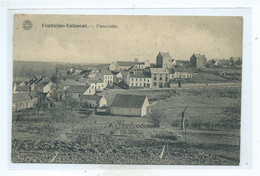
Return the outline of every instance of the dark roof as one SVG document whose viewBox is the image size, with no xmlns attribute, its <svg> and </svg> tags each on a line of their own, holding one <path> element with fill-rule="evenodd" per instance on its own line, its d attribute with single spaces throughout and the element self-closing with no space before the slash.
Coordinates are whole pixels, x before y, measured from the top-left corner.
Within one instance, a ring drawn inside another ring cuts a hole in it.
<svg viewBox="0 0 260 176">
<path fill-rule="evenodd" d="M 137 95 L 120 94 L 117 94 L 115 97 L 115 98 L 112 104 L 111 103 L 111 107 L 115 107 L 130 108 L 141 108 L 143 104 L 146 97 L 147 96 Z"/>
<path fill-rule="evenodd" d="M 143 66 L 144 62 L 138 62 L 124 61 L 117 61 L 118 66 L 130 66 L 128 67 L 134 66 L 138 64 L 142 64 Z"/>
<path fill-rule="evenodd" d="M 89 87 L 90 86 L 80 85 L 72 85 L 67 88 L 69 89 L 66 89 L 66 92 L 75 93 L 84 93 Z"/>
<path fill-rule="evenodd" d="M 60 82 L 60 83 L 62 86 L 73 85 L 78 85 L 78 82 L 73 79 L 67 79 L 63 80 L 63 78 Z"/>
<path fill-rule="evenodd" d="M 29 94 L 31 97 L 32 98 L 38 97 L 38 96 L 37 92 L 33 91 L 31 92 L 29 92 Z"/>
<path fill-rule="evenodd" d="M 37 86 L 42 87 L 43 87 L 47 85 L 48 84 L 50 83 L 48 82 L 43 82 L 41 83 Z"/>
<path fill-rule="evenodd" d="M 27 86 L 17 86 L 15 91 L 19 91 L 26 92 L 27 91 L 28 92 L 29 91 L 29 87 Z"/>
<path fill-rule="evenodd" d="M 129 72 L 130 76 L 130 78 L 150 78 L 151 76 L 150 72 L 138 71 L 132 71 L 134 72 Z"/>
<path fill-rule="evenodd" d="M 43 80 L 45 78 L 43 77 L 42 77 L 38 79 L 33 83 L 37 84 Z"/>
<path fill-rule="evenodd" d="M 86 100 L 92 100 L 99 101 L 102 97 L 103 96 L 93 95 L 83 95 L 79 98 Z"/>
<path fill-rule="evenodd" d="M 198 59 L 206 59 L 206 56 L 205 55 L 197 54 L 192 54 Z"/>
<path fill-rule="evenodd" d="M 13 96 L 13 102 L 18 102 L 31 100 L 32 99 L 29 93 L 14 93 Z"/>
<path fill-rule="evenodd" d="M 98 78 L 94 78 L 92 79 L 88 79 L 87 78 L 86 83 L 90 84 L 93 83 L 102 83 L 104 82 L 100 79 Z"/>
<path fill-rule="evenodd" d="M 172 58 L 169 53 L 170 52 L 159 52 L 160 55 L 165 59 L 172 59 Z"/>
<path fill-rule="evenodd" d="M 150 72 L 153 73 L 161 73 L 168 74 L 169 72 L 169 70 L 165 68 L 150 68 Z"/>
</svg>

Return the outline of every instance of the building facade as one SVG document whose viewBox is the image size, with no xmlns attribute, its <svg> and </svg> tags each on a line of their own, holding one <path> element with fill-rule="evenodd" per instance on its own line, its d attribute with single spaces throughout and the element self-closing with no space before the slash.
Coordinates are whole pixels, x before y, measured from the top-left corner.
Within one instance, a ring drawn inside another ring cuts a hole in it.
<svg viewBox="0 0 260 176">
<path fill-rule="evenodd" d="M 170 56 L 169 52 L 159 52 L 159 53 L 156 58 L 156 65 L 157 67 L 168 68 L 172 68 L 175 64 L 176 66 L 176 61 Z"/>
<path fill-rule="evenodd" d="M 169 87 L 169 81 L 170 79 L 169 74 L 169 70 L 165 68 L 150 68 L 151 76 L 152 85 L 150 86 L 153 88 L 165 88 Z"/>
<path fill-rule="evenodd" d="M 198 68 L 202 68 L 206 67 L 207 61 L 207 59 L 205 55 L 198 54 L 194 54 L 194 52 L 190 59 L 190 67 Z"/>
<path fill-rule="evenodd" d="M 141 117 L 146 115 L 150 113 L 150 105 L 147 96 L 134 95 L 122 94 L 117 94 L 115 97 L 115 98 L 110 107 L 110 113 L 113 115 L 132 116 L 136 116 Z"/>
<path fill-rule="evenodd" d="M 127 80 L 127 84 L 129 87 L 129 89 L 134 88 L 151 88 L 151 74 L 147 72 L 141 71 L 131 71 L 128 73 Z"/>
</svg>

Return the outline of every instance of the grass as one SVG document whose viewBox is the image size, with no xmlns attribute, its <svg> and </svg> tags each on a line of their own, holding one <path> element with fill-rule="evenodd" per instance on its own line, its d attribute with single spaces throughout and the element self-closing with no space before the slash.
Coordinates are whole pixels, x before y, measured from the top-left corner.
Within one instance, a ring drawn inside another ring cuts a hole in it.
<svg viewBox="0 0 260 176">
<path fill-rule="evenodd" d="M 205 122 L 212 121 L 218 122 L 224 117 L 215 116 L 224 108 L 235 102 L 240 102 L 240 88 L 221 88 L 207 88 L 185 89 L 173 92 L 161 91 L 141 91 L 137 92 L 122 90 L 108 90 L 107 94 L 103 92 L 108 98 L 109 103 L 111 103 L 115 94 L 119 92 L 124 93 L 143 94 L 147 95 L 149 99 L 157 99 L 158 102 L 152 106 L 152 110 L 163 113 L 166 117 L 160 128 L 153 127 L 149 120 L 149 116 L 145 117 L 130 117 L 91 115 L 82 114 L 75 111 L 69 111 L 65 110 L 61 103 L 56 105 L 55 117 L 50 110 L 41 110 L 39 116 L 34 109 L 21 113 L 14 113 L 13 117 L 12 140 L 12 162 L 49 163 L 58 151 L 57 156 L 53 163 L 77 163 L 100 164 L 162 164 L 185 165 L 189 164 L 194 165 L 235 165 L 239 164 L 239 147 L 240 129 L 213 129 L 215 130 L 187 128 L 186 140 L 185 144 L 185 132 L 178 126 L 172 126 L 173 123 L 180 118 L 181 113 L 185 106 L 190 106 L 184 114 L 188 121 L 197 120 Z M 165 144 L 165 153 L 162 159 L 158 158 L 161 152 Z M 23 116 L 18 122 L 16 119 L 18 115 Z"/>
</svg>

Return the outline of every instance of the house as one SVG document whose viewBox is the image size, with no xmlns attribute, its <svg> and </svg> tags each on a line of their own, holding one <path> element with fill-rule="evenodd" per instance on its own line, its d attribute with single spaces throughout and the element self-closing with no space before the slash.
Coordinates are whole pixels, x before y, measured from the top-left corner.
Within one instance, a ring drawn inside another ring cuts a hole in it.
<svg viewBox="0 0 260 176">
<path fill-rule="evenodd" d="M 107 101 L 105 97 L 104 96 L 92 95 L 82 95 L 81 97 L 80 95 L 80 100 L 85 103 L 86 103 L 88 107 L 93 108 L 100 108 L 107 105 Z"/>
<path fill-rule="evenodd" d="M 37 85 L 37 92 L 46 93 L 47 93 L 51 90 L 51 86 L 54 84 L 50 81 L 48 82 L 41 82 L 41 83 Z"/>
<path fill-rule="evenodd" d="M 193 78 L 191 77 L 193 76 L 191 71 L 186 70 L 182 69 L 176 69 L 178 68 L 172 69 L 174 68 L 170 69 L 169 70 L 170 75 L 170 80 L 179 79 Z"/>
<path fill-rule="evenodd" d="M 65 95 L 66 99 L 68 97 L 70 97 L 74 99 L 80 99 L 80 96 L 83 95 L 93 95 L 95 94 L 95 90 L 90 87 L 91 86 L 83 85 L 72 85 L 68 87 L 65 91 Z"/>
<path fill-rule="evenodd" d="M 86 79 L 85 83 L 86 81 L 86 85 L 87 84 L 93 89 L 97 91 L 102 91 L 106 86 L 104 82 L 100 79 L 99 78 L 95 78 L 93 79 Z"/>
<path fill-rule="evenodd" d="M 176 66 L 176 61 L 170 56 L 169 52 L 159 52 L 159 53 L 156 58 L 156 65 L 157 67 L 168 68 L 172 68 L 175 64 Z"/>
<path fill-rule="evenodd" d="M 13 111 L 17 111 L 31 108 L 35 107 L 37 104 L 38 99 L 36 95 L 35 97 L 35 94 L 27 92 L 28 93 L 19 93 L 13 94 L 13 98 L 12 107 Z"/>
<path fill-rule="evenodd" d="M 190 59 L 190 67 L 199 68 L 203 68 L 205 67 L 207 63 L 207 59 L 205 55 L 198 54 L 194 54 L 194 52 Z"/>
<path fill-rule="evenodd" d="M 110 64 L 109 69 L 111 71 L 112 71 L 128 70 L 132 68 L 139 69 L 143 69 L 147 67 L 150 67 L 150 62 L 143 62 L 133 61 L 135 62 L 129 61 L 117 61 L 116 63 L 114 62 Z"/>
<path fill-rule="evenodd" d="M 150 107 L 149 102 L 147 96 L 137 95 L 119 94 L 118 93 L 115 97 L 115 98 L 110 107 L 110 113 L 113 115 L 133 116 L 137 116 L 141 117 L 146 115 L 150 113 Z"/>
<path fill-rule="evenodd" d="M 150 72 L 140 71 L 132 70 L 134 71 L 129 71 L 127 78 L 127 84 L 131 90 L 132 87 L 133 88 L 151 88 L 151 76 Z"/>
<path fill-rule="evenodd" d="M 151 79 L 152 83 L 151 86 L 153 88 L 160 88 L 169 87 L 169 70 L 165 68 L 150 68 L 151 75 Z"/>
<path fill-rule="evenodd" d="M 13 93 L 17 93 L 28 92 L 30 91 L 30 87 L 28 86 L 19 86 L 19 83 L 17 87 L 17 85 L 15 82 L 13 89 Z"/>
<path fill-rule="evenodd" d="M 103 82 L 106 88 L 107 85 L 113 85 L 113 73 L 112 75 L 111 71 L 105 70 L 100 71 L 102 72 L 97 73 L 96 77 L 97 75 L 97 79 L 98 78 L 103 81 Z"/>
</svg>

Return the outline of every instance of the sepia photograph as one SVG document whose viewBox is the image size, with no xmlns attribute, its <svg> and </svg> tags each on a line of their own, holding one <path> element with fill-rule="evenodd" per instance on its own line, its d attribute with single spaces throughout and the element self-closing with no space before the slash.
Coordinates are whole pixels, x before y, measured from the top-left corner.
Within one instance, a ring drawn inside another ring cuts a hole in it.
<svg viewBox="0 0 260 176">
<path fill-rule="evenodd" d="M 13 28 L 13 57 L 11 159 L 12 163 L 98 164 L 141 165 L 187 165 L 240 166 L 241 138 L 241 93 L 242 89 L 243 21 L 243 16 L 204 16 L 114 15 L 77 15 L 15 14 Z"/>
</svg>

